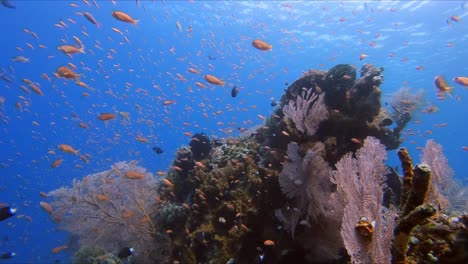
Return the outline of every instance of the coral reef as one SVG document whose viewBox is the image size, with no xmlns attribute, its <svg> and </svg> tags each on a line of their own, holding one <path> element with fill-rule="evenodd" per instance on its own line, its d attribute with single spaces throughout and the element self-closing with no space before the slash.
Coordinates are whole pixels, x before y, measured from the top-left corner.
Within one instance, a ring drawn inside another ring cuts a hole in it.
<svg viewBox="0 0 468 264">
<path fill-rule="evenodd" d="M 272 211 L 268 212 L 264 209 L 280 206 L 281 198 L 276 172 L 258 165 L 258 145 L 250 138 L 228 141 L 220 146 L 213 146 L 213 159 L 194 162 L 191 169 L 185 170 L 173 169 L 169 172 L 167 180 L 174 185 L 160 186 L 160 212 L 172 211 L 172 213 L 162 213 L 160 221 L 165 225 L 158 225 L 160 232 L 166 234 L 171 241 L 174 260 L 184 263 L 226 263 L 230 258 L 235 258 L 237 263 L 247 263 L 254 260 L 248 257 L 257 254 L 255 246 L 251 246 L 253 240 L 260 244 L 264 235 L 263 219 L 273 220 Z M 180 149 L 174 164 L 179 164 L 179 160 L 188 158 L 187 149 Z M 182 206 L 186 212 L 179 212 Z M 176 230 L 185 230 L 182 232 L 173 232 Z M 209 162 L 211 167 L 206 167 Z"/>
<path fill-rule="evenodd" d="M 184 263 L 341 263 L 351 260 L 355 262 L 402 263 L 421 254 L 420 246 L 414 246 L 411 241 L 422 238 L 418 230 L 430 229 L 426 221 L 433 221 L 441 234 L 441 220 L 429 218 L 441 214 L 429 204 L 423 204 L 425 195 L 431 184 L 426 166 L 418 166 L 414 174 L 409 154 L 402 160 L 405 176 L 402 183 L 400 176 L 384 164 L 386 150 L 396 149 L 401 142 L 400 133 L 411 118 L 412 111 L 402 109 L 400 105 L 392 106 L 391 113 L 380 104 L 381 92 L 378 86 L 383 83 L 382 69 L 366 64 L 361 68 L 359 80 L 354 66 L 341 64 L 327 71 L 311 70 L 295 82 L 286 90 L 279 107 L 266 121 L 265 125 L 251 132 L 249 136 L 210 143 L 210 151 L 202 156 L 193 153 L 194 149 L 180 149 L 167 177 L 168 184 L 160 186 L 160 212 L 172 211 L 161 215 L 163 224 L 158 226 L 158 232 L 171 238 L 172 260 Z M 465 226 L 461 223 L 451 227 L 451 253 L 463 259 L 461 248 L 466 235 Z M 442 259 L 444 255 L 431 252 L 434 257 Z M 276 241 L 268 247 L 261 241 Z M 398 242 L 392 247 L 394 232 Z M 410 244 L 412 251 L 401 250 Z"/>
<path fill-rule="evenodd" d="M 328 71 L 311 70 L 288 87 L 281 99 L 280 105 L 263 125 L 238 138 L 212 139 L 202 133 L 193 135 L 188 147 L 180 148 L 166 175 L 159 184 L 149 183 L 137 188 L 133 183 L 153 178 L 135 164 L 122 164 L 98 177 L 88 176 L 84 181 L 74 182 L 73 189 L 63 189 L 51 193 L 55 200 L 53 217 L 64 219 L 65 229 L 92 245 L 90 237 L 112 247 L 102 247 L 109 252 L 116 252 L 116 247 L 137 244 L 142 250 L 136 259 L 137 263 L 241 263 L 456 263 L 467 263 L 468 216 L 461 212 L 467 208 L 466 190 L 451 180 L 452 174 L 439 146 L 430 140 L 423 153 L 423 164 L 414 167 L 408 152 L 404 148 L 398 152 L 403 168 L 403 179 L 396 171 L 385 165 L 386 151 L 398 148 L 401 142 L 400 134 L 413 115 L 413 110 L 398 99 L 387 109 L 381 105 L 383 69 L 367 64 L 362 67 L 358 79 L 355 67 L 341 63 Z M 128 203 L 135 203 L 132 210 L 137 220 L 125 234 L 134 234 L 135 241 L 126 236 L 117 239 L 118 231 L 102 232 L 117 222 L 124 227 L 129 223 L 119 214 L 129 212 Z M 80 208 L 99 229 L 94 230 L 81 227 L 67 216 Z M 109 194 L 118 192 L 130 194 L 125 206 L 118 202 L 123 196 L 115 197 Z M 100 216 L 108 226 L 101 226 L 93 221 Z M 124 185 L 111 185 L 124 180 Z M 110 184 L 114 189 L 101 189 Z M 96 200 L 96 194 L 106 194 Z M 95 231 L 99 231 L 99 236 L 91 234 Z M 108 212 L 99 215 L 94 211 Z M 74 208 L 84 201 L 84 206 Z"/>
<path fill-rule="evenodd" d="M 83 246 L 73 255 L 72 260 L 72 264 L 123 264 L 123 262 L 116 256 L 111 253 L 107 253 L 103 250 L 101 248 L 89 246 Z"/>
</svg>

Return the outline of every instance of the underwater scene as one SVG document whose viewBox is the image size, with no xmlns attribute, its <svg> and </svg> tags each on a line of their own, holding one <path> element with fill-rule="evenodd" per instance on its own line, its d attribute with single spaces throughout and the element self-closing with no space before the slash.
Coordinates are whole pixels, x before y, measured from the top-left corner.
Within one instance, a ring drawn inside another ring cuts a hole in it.
<svg viewBox="0 0 468 264">
<path fill-rule="evenodd" d="M 0 0 L 1 29 L 0 86 L 0 263 L 77 264 L 187 264 L 428 263 L 468 263 L 468 174 L 464 171 L 468 157 L 468 1 L 236 1 L 104 0 L 54 1 Z"/>
</svg>

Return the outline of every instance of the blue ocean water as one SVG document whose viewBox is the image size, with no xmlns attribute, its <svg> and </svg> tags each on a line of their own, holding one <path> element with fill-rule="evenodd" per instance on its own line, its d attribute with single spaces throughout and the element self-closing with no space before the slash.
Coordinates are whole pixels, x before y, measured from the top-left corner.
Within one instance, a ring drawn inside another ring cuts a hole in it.
<svg viewBox="0 0 468 264">
<path fill-rule="evenodd" d="M 240 135 L 237 128 L 250 128 L 264 123 L 259 115 L 268 117 L 272 112 L 271 101 L 279 100 L 285 88 L 309 69 L 327 70 L 337 64 L 348 63 L 359 68 L 367 62 L 384 68 L 383 103 L 387 102 L 395 92 L 404 87 L 416 92 L 424 91 L 424 106 L 435 105 L 439 110 L 434 113 L 417 112 L 405 131 L 403 144 L 416 159 L 428 138 L 443 145 L 445 154 L 458 179 L 465 180 L 464 164 L 468 159 L 468 141 L 465 117 L 468 107 L 465 102 L 468 91 L 451 80 L 457 76 L 468 76 L 468 51 L 466 44 L 468 33 L 466 1 L 369 1 L 313 2 L 179 1 L 34 1 L 11 1 L 17 8 L 0 7 L 2 19 L 0 65 L 2 75 L 0 95 L 5 101 L 0 105 L 0 202 L 18 208 L 18 215 L 0 223 L 0 252 L 15 252 L 16 256 L 1 263 L 68 263 L 70 255 L 66 250 L 52 255 L 51 249 L 67 243 L 68 237 L 39 206 L 41 191 L 48 192 L 89 174 L 106 170 L 117 161 L 138 160 L 140 165 L 153 172 L 166 170 L 174 157 L 177 148 L 188 144 L 190 137 L 185 134 L 202 132 L 220 138 Z M 88 88 L 77 86 L 72 80 L 58 79 L 53 74 L 57 68 L 72 63 Z M 433 78 L 442 74 L 454 89 L 444 100 L 438 100 Z M 85 52 L 67 56 L 56 48 L 61 45 L 76 45 L 73 36 L 79 37 L 85 47 Z M 58 144 L 68 144 L 88 156 L 88 164 L 76 156 L 58 150 Z M 121 22 L 110 14 L 118 9 L 138 20 L 137 25 Z M 44 95 L 22 91 L 24 77 L 38 84 Z M 224 87 L 211 85 L 202 79 L 204 74 L 212 74 L 227 82 Z M 259 51 L 250 44 L 255 39 L 261 39 L 273 45 L 272 51 Z M 98 120 L 98 115 L 105 112 L 116 113 L 117 119 L 104 122 Z M 99 27 L 91 23 L 82 15 L 83 11 L 89 12 L 100 23 Z M 390 152 L 388 163 L 393 166 L 399 164 L 395 152 Z M 19 55 L 29 59 L 26 63 L 13 62 L 12 58 Z M 236 98 L 230 96 L 233 85 L 241 90 Z M 56 168 L 51 168 L 51 163 L 61 158 L 64 162 Z M 165 152 L 159 155 L 151 149 L 157 145 Z M 150 143 L 136 141 L 137 135 L 146 138 Z M 129 112 L 129 119 L 123 118 L 118 112 Z M 188 67 L 200 70 L 199 74 L 188 72 Z M 196 82 L 202 83 L 206 88 L 197 87 Z M 361 53 L 368 57 L 359 60 Z M 80 127 L 80 123 L 86 124 L 87 129 Z M 173 104 L 163 105 L 169 99 Z M 43 78 L 46 73 L 50 80 Z"/>
</svg>

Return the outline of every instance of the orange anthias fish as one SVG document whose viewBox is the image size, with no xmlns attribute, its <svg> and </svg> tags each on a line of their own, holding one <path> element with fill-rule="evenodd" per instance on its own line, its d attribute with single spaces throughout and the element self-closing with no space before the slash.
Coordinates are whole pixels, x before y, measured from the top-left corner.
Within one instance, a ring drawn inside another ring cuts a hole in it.
<svg viewBox="0 0 468 264">
<path fill-rule="evenodd" d="M 134 171 L 128 171 L 125 173 L 125 177 L 129 179 L 143 179 L 145 175 L 142 173 L 141 173 Z"/>
<path fill-rule="evenodd" d="M 443 98 L 445 93 L 446 93 L 450 94 L 453 88 L 454 87 L 449 87 L 443 76 L 439 75 L 435 77 L 434 82 L 435 85 L 437 90 L 438 90 L 438 96 L 441 98 Z"/>
<path fill-rule="evenodd" d="M 79 48 L 75 46 L 65 45 L 63 45 L 56 48 L 60 51 L 67 55 L 69 55 L 77 53 L 85 53 L 84 48 L 84 46 L 82 46 Z"/>
<path fill-rule="evenodd" d="M 52 168 L 56 168 L 56 167 L 60 166 L 63 161 L 63 159 L 59 159 L 55 161 L 51 164 L 50 168 L 51 167 Z"/>
<path fill-rule="evenodd" d="M 58 75 L 60 77 L 68 79 L 74 79 L 78 81 L 81 74 L 79 74 L 75 73 L 74 71 L 66 66 L 60 66 L 56 71 L 56 72 Z"/>
<path fill-rule="evenodd" d="M 123 22 L 130 23 L 134 24 L 135 26 L 138 22 L 139 21 L 132 18 L 132 17 L 125 13 L 120 11 L 114 11 L 113 13 L 112 11 L 112 16 L 118 20 Z"/>
<path fill-rule="evenodd" d="M 56 254 L 68 248 L 68 246 L 66 245 L 61 245 L 63 246 L 58 246 L 52 249 L 51 252 L 52 254 Z"/>
<path fill-rule="evenodd" d="M 99 115 L 98 118 L 99 120 L 104 121 L 110 120 L 116 118 L 116 115 L 112 113 L 103 113 Z"/>
<path fill-rule="evenodd" d="M 72 147 L 66 144 L 60 144 L 59 143 L 58 148 L 64 152 L 77 155 L 79 151 L 80 150 L 76 150 Z"/>
<path fill-rule="evenodd" d="M 225 82 L 216 77 L 212 75 L 206 74 L 208 75 L 204 75 L 203 78 L 208 82 L 212 84 L 224 86 L 225 84 Z"/>
<path fill-rule="evenodd" d="M 52 214 L 53 213 L 53 209 L 51 205 L 46 202 L 42 201 L 41 200 L 40 205 L 43 209 L 45 211 L 49 214 Z"/>
<path fill-rule="evenodd" d="M 257 39 L 252 42 L 252 46 L 260 50 L 265 50 L 263 51 L 270 50 L 272 49 L 272 45 L 267 43 L 262 40 L 258 39 Z"/>
<path fill-rule="evenodd" d="M 454 82 L 463 86 L 468 87 L 468 77 L 455 77 L 453 80 Z"/>
</svg>

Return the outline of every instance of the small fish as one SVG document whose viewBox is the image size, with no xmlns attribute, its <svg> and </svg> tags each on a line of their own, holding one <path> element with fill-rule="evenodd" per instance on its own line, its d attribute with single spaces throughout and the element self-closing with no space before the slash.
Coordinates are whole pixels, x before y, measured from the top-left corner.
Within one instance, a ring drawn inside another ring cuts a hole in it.
<svg viewBox="0 0 468 264">
<path fill-rule="evenodd" d="M 160 148 L 156 146 L 151 149 L 154 151 L 157 155 L 158 153 L 158 155 L 163 153 L 164 151 Z"/>
<path fill-rule="evenodd" d="M 30 61 L 30 59 L 23 56 L 19 56 L 21 55 L 17 56 L 16 56 L 12 58 L 12 60 L 13 62 L 26 63 Z"/>
<path fill-rule="evenodd" d="M 134 251 L 134 248 L 129 247 L 126 247 L 122 248 L 119 252 L 117 256 L 121 259 L 123 259 L 128 257 L 132 255 L 133 255 Z"/>
<path fill-rule="evenodd" d="M 52 255 L 53 254 L 56 254 L 68 248 L 68 246 L 66 245 L 62 245 L 57 247 L 56 247 L 51 250 Z"/>
<path fill-rule="evenodd" d="M 450 19 L 455 22 L 459 22 L 461 20 L 460 17 L 459 17 L 455 15 L 453 16 L 451 16 Z"/>
<path fill-rule="evenodd" d="M 208 75 L 204 75 L 203 78 L 208 82 L 212 84 L 224 86 L 225 84 L 226 83 L 215 76 L 207 74 Z"/>
<path fill-rule="evenodd" d="M 453 88 L 454 87 L 449 87 L 443 76 L 439 75 L 435 77 L 434 82 L 435 85 L 438 92 L 439 97 L 443 97 L 445 93 L 446 93 L 450 94 Z"/>
<path fill-rule="evenodd" d="M 76 73 L 71 69 L 66 66 L 60 66 L 56 71 L 56 72 L 58 75 L 60 77 L 68 79 L 74 79 L 77 81 L 79 81 L 79 77 L 82 75 Z"/>
<path fill-rule="evenodd" d="M 129 179 L 142 179 L 144 178 L 144 174 L 134 171 L 128 171 L 125 173 L 125 177 Z"/>
<path fill-rule="evenodd" d="M 4 7 L 5 5 L 5 7 L 14 9 L 16 8 L 16 4 L 15 6 L 14 1 L 10 0 L 2 0 L 1 2 Z"/>
<path fill-rule="evenodd" d="M 114 11 L 113 13 L 112 11 L 112 16 L 118 20 L 124 22 L 129 23 L 133 23 L 131 24 L 137 25 L 138 21 L 138 20 L 133 19 L 132 17 L 125 13 L 120 11 Z"/>
<path fill-rule="evenodd" d="M 176 21 L 176 26 L 180 33 L 181 31 L 182 33 L 183 29 L 180 22 L 178 21 Z"/>
<path fill-rule="evenodd" d="M 272 45 L 267 43 L 262 40 L 258 39 L 256 39 L 251 43 L 253 47 L 257 48 L 257 49 L 265 51 L 270 50 L 272 50 Z"/>
<path fill-rule="evenodd" d="M 99 28 L 101 27 L 101 24 L 97 22 L 97 21 L 93 16 L 93 15 L 88 12 L 82 12 L 81 14 L 90 22 L 95 25 Z"/>
<path fill-rule="evenodd" d="M 128 112 L 119 112 L 120 116 L 122 116 L 124 119 L 129 120 L 130 116 L 130 113 Z"/>
<path fill-rule="evenodd" d="M 278 102 L 276 101 L 272 101 L 270 105 L 273 107 L 277 106 L 278 104 Z"/>
<path fill-rule="evenodd" d="M 68 153 L 77 155 L 79 151 L 80 150 L 76 150 L 72 147 L 66 144 L 59 144 L 58 147 L 61 151 Z"/>
<path fill-rule="evenodd" d="M 51 205 L 46 202 L 42 201 L 41 200 L 40 205 L 44 211 L 48 213 L 48 214 L 52 214 L 53 213 L 53 209 Z"/>
<path fill-rule="evenodd" d="M 13 252 L 6 252 L 1 254 L 0 255 L 0 259 L 9 259 L 15 256 L 17 254 Z"/>
<path fill-rule="evenodd" d="M 110 113 L 103 113 L 99 115 L 98 118 L 101 121 L 105 121 L 109 120 L 114 119 L 117 117 L 114 114 Z"/>
<path fill-rule="evenodd" d="M 63 161 L 63 159 L 59 159 L 55 161 L 51 164 L 51 166 L 49 167 L 54 168 L 55 168 L 61 165 Z"/>
<path fill-rule="evenodd" d="M 365 54 L 360 54 L 359 58 L 361 61 L 369 56 Z"/>
<path fill-rule="evenodd" d="M 235 86 L 232 88 L 231 95 L 234 99 L 235 98 L 239 92 L 239 88 L 238 90 L 237 86 Z"/>
<path fill-rule="evenodd" d="M 468 77 L 455 77 L 453 80 L 454 82 L 463 86 L 468 87 Z"/>
<path fill-rule="evenodd" d="M 79 53 L 85 53 L 84 47 L 82 46 L 78 48 L 79 47 L 68 45 L 61 45 L 63 46 L 58 46 L 57 49 L 58 50 L 62 52 L 67 55 L 69 55 Z"/>
<path fill-rule="evenodd" d="M 17 209 L 15 208 L 11 208 L 10 206 L 7 206 L 0 208 L 0 221 L 3 221 L 13 216 L 17 211 Z"/>
</svg>

